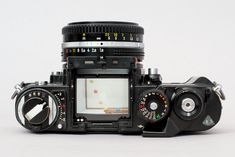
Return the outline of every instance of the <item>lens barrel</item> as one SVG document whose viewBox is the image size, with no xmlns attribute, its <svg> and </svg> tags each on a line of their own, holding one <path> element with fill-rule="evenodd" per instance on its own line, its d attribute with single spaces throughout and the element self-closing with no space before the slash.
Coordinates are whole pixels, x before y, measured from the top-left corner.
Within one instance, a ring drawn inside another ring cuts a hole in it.
<svg viewBox="0 0 235 157">
<path fill-rule="evenodd" d="M 111 21 L 112 22 L 106 21 L 100 22 L 78 22 L 70 23 L 62 29 L 63 38 L 62 49 L 62 60 L 67 62 L 67 57 L 72 56 L 96 56 L 105 58 L 107 56 L 131 56 L 135 57 L 140 61 L 142 61 L 144 57 L 144 48 L 143 39 L 144 29 L 136 23 Z"/>
</svg>

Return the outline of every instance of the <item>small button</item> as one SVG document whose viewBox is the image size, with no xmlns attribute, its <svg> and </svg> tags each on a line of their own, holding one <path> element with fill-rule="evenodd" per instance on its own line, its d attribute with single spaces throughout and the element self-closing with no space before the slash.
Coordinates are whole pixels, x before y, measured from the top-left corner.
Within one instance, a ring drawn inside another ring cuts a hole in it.
<svg viewBox="0 0 235 157">
<path fill-rule="evenodd" d="M 62 129 L 63 127 L 63 125 L 59 123 L 57 126 L 58 129 Z"/>
</svg>

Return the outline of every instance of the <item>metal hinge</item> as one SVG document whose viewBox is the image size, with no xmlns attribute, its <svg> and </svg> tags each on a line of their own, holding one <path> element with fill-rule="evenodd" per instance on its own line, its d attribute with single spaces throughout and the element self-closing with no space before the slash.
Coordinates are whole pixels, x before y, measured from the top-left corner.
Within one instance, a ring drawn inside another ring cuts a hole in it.
<svg viewBox="0 0 235 157">
<path fill-rule="evenodd" d="M 217 82 L 213 82 L 214 86 L 213 89 L 218 96 L 223 100 L 227 99 L 225 97 L 224 91 L 223 93 L 222 89 L 222 86 L 221 85 L 216 83 Z"/>
<path fill-rule="evenodd" d="M 13 99 L 22 91 L 24 84 L 24 82 L 19 83 L 21 84 L 16 84 L 14 88 L 15 88 L 15 90 L 12 96 L 11 95 L 11 99 Z"/>
</svg>

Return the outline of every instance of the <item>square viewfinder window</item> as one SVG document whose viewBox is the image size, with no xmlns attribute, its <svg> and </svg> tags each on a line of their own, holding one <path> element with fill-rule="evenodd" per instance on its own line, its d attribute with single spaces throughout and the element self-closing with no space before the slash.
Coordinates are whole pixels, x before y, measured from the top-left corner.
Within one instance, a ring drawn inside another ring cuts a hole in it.
<svg viewBox="0 0 235 157">
<path fill-rule="evenodd" d="M 129 94 L 129 87 L 128 78 L 78 78 L 76 84 L 76 103 L 77 113 L 84 114 L 128 114 Z"/>
</svg>

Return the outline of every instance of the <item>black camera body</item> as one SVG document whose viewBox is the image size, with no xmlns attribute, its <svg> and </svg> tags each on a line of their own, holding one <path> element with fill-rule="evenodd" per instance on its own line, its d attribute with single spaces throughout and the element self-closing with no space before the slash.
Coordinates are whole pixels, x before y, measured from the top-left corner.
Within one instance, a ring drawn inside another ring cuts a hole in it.
<svg viewBox="0 0 235 157">
<path fill-rule="evenodd" d="M 220 99 L 224 99 L 224 95 L 219 85 L 210 81 L 204 77 L 193 77 L 185 83 L 172 83 L 168 84 L 162 83 L 162 79 L 156 68 L 148 69 L 146 72 L 141 63 L 144 55 L 143 48 L 143 28 L 134 23 L 122 22 L 81 22 L 77 23 L 72 23 L 63 28 L 64 42 L 62 45 L 62 58 L 64 62 L 62 71 L 51 74 L 49 82 L 22 83 L 16 86 L 16 90 L 12 98 L 16 97 L 15 111 L 17 120 L 21 125 L 30 130 L 36 132 L 86 133 L 97 132 L 106 132 L 126 134 L 141 134 L 146 137 L 173 136 L 181 132 L 190 132 L 207 130 L 213 127 L 219 121 L 222 109 Z"/>
</svg>

